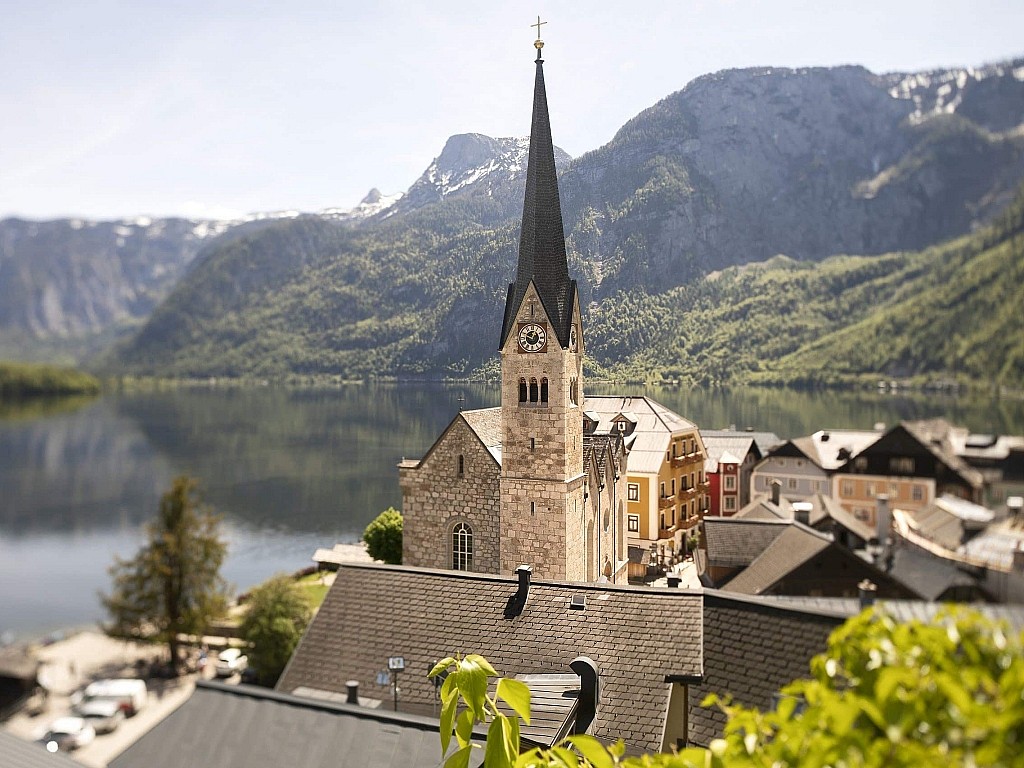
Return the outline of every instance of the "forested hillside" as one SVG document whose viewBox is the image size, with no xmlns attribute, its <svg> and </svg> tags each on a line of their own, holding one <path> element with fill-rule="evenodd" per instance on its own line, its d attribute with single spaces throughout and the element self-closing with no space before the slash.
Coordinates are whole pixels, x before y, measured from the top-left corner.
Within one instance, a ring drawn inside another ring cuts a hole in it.
<svg viewBox="0 0 1024 768">
<path fill-rule="evenodd" d="M 817 265 L 782 257 L 713 274 L 692 285 L 659 295 L 622 294 L 602 305 L 589 324 L 588 350 L 600 373 L 621 377 L 661 378 L 705 385 L 750 383 L 831 386 L 894 379 L 939 384 L 953 380 L 1024 388 L 1024 195 L 1020 195 L 992 226 L 975 234 L 918 252 L 888 254 L 879 257 L 837 256 Z"/>
</svg>

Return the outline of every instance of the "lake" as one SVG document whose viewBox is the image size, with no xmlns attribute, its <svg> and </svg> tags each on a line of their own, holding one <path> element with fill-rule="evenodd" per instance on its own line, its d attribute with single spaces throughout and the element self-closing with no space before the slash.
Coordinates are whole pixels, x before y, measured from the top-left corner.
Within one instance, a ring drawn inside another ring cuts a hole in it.
<svg viewBox="0 0 1024 768">
<path fill-rule="evenodd" d="M 481 385 L 399 384 L 347 386 L 329 389 L 183 387 L 164 391 L 111 394 L 92 400 L 34 401 L 24 405 L 0 404 L 0 634 L 34 635 L 103 618 L 96 593 L 109 587 L 107 570 L 115 556 L 130 557 L 142 542 L 142 529 L 175 475 L 188 474 L 200 479 L 205 502 L 222 515 L 230 552 L 222 573 L 238 589 L 246 589 L 278 571 L 290 572 L 309 565 L 315 548 L 356 541 L 365 525 L 384 508 L 401 504 L 396 465 L 404 456 L 421 457 L 464 402 L 465 409 L 497 405 L 499 390 Z M 870 428 L 877 423 L 940 416 L 976 431 L 1024 435 L 1024 402 L 864 392 L 805 393 L 780 390 L 700 391 L 596 384 L 587 389 L 593 394 L 648 394 L 704 428 L 751 427 L 791 437 L 826 428 Z"/>
</svg>

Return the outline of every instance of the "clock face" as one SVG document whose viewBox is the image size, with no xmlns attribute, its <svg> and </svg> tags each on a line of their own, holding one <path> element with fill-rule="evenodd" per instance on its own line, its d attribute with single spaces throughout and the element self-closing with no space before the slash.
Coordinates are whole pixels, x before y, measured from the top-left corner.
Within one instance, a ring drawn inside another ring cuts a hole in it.
<svg viewBox="0 0 1024 768">
<path fill-rule="evenodd" d="M 577 334 L 576 327 L 577 326 L 573 325 L 570 330 L 569 341 L 569 347 L 571 351 L 576 351 L 577 347 Z"/>
<path fill-rule="evenodd" d="M 530 323 L 523 326 L 520 330 L 518 336 L 519 347 L 526 352 L 537 352 L 544 348 L 546 341 L 546 332 L 542 326 L 534 323 Z"/>
</svg>

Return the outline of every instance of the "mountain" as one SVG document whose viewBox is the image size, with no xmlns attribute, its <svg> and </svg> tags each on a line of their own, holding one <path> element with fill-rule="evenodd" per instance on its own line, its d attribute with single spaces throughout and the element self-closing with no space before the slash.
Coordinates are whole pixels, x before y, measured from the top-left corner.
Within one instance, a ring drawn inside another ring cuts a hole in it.
<svg viewBox="0 0 1024 768">
<path fill-rule="evenodd" d="M 936 385 L 971 382 L 1020 390 L 1024 382 L 1024 229 L 1024 185 L 1017 198 L 988 228 L 918 252 L 900 252 L 876 256 L 836 256 L 819 263 L 800 262 L 784 256 L 711 274 L 697 282 L 658 295 L 622 294 L 592 315 L 590 355 L 618 376 L 641 378 L 663 377 L 691 384 L 710 385 L 747 383 L 823 386 L 876 383 L 880 379 Z"/>
<path fill-rule="evenodd" d="M 736 267 L 764 262 L 797 265 L 802 280 L 838 254 L 860 254 L 869 273 L 901 252 L 914 252 L 982 228 L 1010 204 L 1024 174 L 1024 60 L 981 68 L 876 75 L 860 67 L 731 70 L 699 78 L 626 123 L 608 144 L 571 161 L 560 155 L 562 201 L 571 270 L 580 280 L 592 368 L 599 373 L 690 378 L 693 360 L 668 358 L 657 345 L 683 349 L 697 331 L 676 323 L 665 336 L 659 321 L 632 324 L 629 313 L 655 306 L 679 323 L 682 315 L 659 302 L 676 295 L 709 302 L 711 280 Z M 239 375 L 433 376 L 462 375 L 493 369 L 501 305 L 514 268 L 523 185 L 523 141 L 468 134 L 451 137 L 439 156 L 405 194 L 391 201 L 373 193 L 353 211 L 281 220 L 209 245 L 137 334 L 107 356 L 106 365 L 115 370 L 178 376 Z M 733 369 L 726 348 L 715 351 L 725 366 L 700 380 L 735 381 L 751 377 L 758 368 Z M 764 364 L 797 350 L 775 349 Z"/>
</svg>

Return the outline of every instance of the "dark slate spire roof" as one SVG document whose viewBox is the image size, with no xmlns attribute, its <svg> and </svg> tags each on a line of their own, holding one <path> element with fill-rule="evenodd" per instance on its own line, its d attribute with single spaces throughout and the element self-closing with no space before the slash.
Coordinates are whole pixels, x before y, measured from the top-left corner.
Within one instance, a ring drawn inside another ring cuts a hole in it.
<svg viewBox="0 0 1024 768">
<path fill-rule="evenodd" d="M 567 347 L 576 293 L 576 282 L 569 278 L 561 213 L 542 62 L 538 48 L 532 123 L 526 188 L 516 280 L 509 286 L 499 349 L 503 346 L 508 338 L 515 315 L 522 302 L 531 279 L 535 284 L 546 312 L 553 324 L 553 332 L 563 347 Z"/>
</svg>

